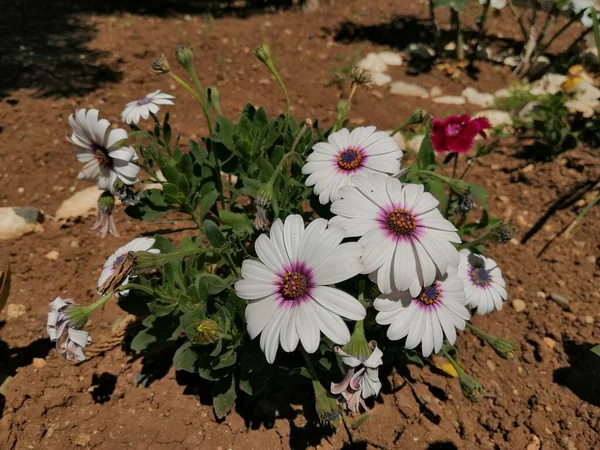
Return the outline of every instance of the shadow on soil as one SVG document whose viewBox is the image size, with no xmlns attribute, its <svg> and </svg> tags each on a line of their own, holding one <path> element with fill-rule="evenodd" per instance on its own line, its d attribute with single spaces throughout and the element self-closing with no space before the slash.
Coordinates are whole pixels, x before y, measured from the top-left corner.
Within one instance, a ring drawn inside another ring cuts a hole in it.
<svg viewBox="0 0 600 450">
<path fill-rule="evenodd" d="M 578 344 L 573 341 L 566 340 L 564 344 L 564 348 L 569 360 L 569 366 L 557 369 L 553 372 L 553 380 L 560 385 L 568 388 L 582 400 L 596 406 L 600 406 L 600 385 L 597 380 L 600 379 L 600 357 L 591 351 L 593 344 Z"/>
<path fill-rule="evenodd" d="M 185 14 L 205 14 L 209 21 L 215 16 L 233 15 L 243 17 L 294 6 L 299 1 L 287 0 L 248 0 L 242 5 L 238 2 L 218 0 L 87 0 L 77 1 L 57 0 L 42 8 L 38 0 L 20 0 L 11 2 L 3 2 L 0 24 L 2 39 L 0 43 L 0 99 L 9 95 L 14 90 L 21 88 L 34 88 L 37 95 L 45 97 L 58 97 L 81 96 L 107 84 L 118 82 L 122 77 L 119 67 L 123 61 L 112 58 L 106 52 L 88 47 L 96 34 L 96 29 L 86 15 L 98 15 L 128 13 L 163 17 Z M 120 24 L 125 24 L 127 20 L 123 18 Z"/>
<path fill-rule="evenodd" d="M 9 348 L 4 341 L 0 340 L 0 387 L 10 377 L 14 376 L 18 368 L 27 366 L 32 363 L 34 358 L 45 358 L 54 345 L 46 338 L 41 338 L 34 341 L 25 347 Z M 2 418 L 5 405 L 5 396 L 0 391 L 0 418 Z M 0 330 L 4 326 L 4 322 L 0 322 Z"/>
</svg>

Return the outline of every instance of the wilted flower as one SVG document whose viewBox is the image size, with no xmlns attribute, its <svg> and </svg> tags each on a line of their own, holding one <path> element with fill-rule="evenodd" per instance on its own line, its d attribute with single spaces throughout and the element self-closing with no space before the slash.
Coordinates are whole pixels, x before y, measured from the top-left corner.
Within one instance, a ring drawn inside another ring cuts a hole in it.
<svg viewBox="0 0 600 450">
<path fill-rule="evenodd" d="M 367 408 L 364 402 L 365 398 L 378 395 L 381 388 L 381 384 L 378 373 L 378 368 L 382 363 L 382 353 L 374 340 L 368 343 L 371 353 L 370 355 L 350 355 L 337 346 L 333 347 L 336 355 L 340 356 L 343 362 L 348 368 L 345 376 L 340 383 L 332 383 L 330 391 L 334 394 L 341 394 L 345 401 L 345 405 L 351 412 L 359 412 L 360 405 L 366 410 Z"/>
<path fill-rule="evenodd" d="M 270 203 L 263 197 L 258 196 L 255 200 L 256 210 L 255 219 L 253 225 L 256 230 L 263 231 L 269 229 L 270 222 L 267 216 L 267 209 Z"/>
<path fill-rule="evenodd" d="M 160 74 L 169 73 L 170 71 L 170 66 L 164 54 L 154 60 L 151 64 L 151 67 L 155 74 Z"/>
<path fill-rule="evenodd" d="M 159 109 L 159 105 L 172 105 L 175 103 L 171 100 L 175 98 L 173 95 L 162 93 L 159 89 L 137 100 L 128 103 L 122 112 L 121 117 L 124 122 L 130 124 L 137 124 L 141 119 L 147 119 L 151 116 L 149 115 L 158 113 Z"/>
<path fill-rule="evenodd" d="M 455 209 L 453 213 L 455 217 L 456 216 L 469 212 L 474 207 L 474 203 L 472 195 L 468 191 L 466 194 L 459 196 L 457 204 Z"/>
<path fill-rule="evenodd" d="M 461 260 L 458 269 L 458 277 L 462 280 L 468 304 L 470 308 L 476 308 L 479 315 L 481 315 L 492 312 L 495 309 L 501 310 L 504 302 L 507 298 L 507 293 L 504 280 L 501 271 L 493 259 L 473 253 L 466 249 L 460 251 Z"/>
<path fill-rule="evenodd" d="M 70 299 L 63 299 L 58 297 L 50 303 L 50 309 L 47 319 L 47 332 L 51 341 L 56 343 L 57 351 L 67 360 L 71 362 L 77 362 L 85 360 L 84 350 L 91 341 L 89 333 L 81 330 L 87 320 L 89 313 L 85 307 L 74 307 L 74 301 Z M 68 332 L 64 337 L 65 328 Z"/>
<path fill-rule="evenodd" d="M 370 73 L 358 67 L 353 67 L 350 73 L 350 77 L 353 85 L 357 85 L 365 89 L 369 89 L 372 85 L 373 82 Z"/>
<path fill-rule="evenodd" d="M 85 360 L 86 358 L 84 351 L 88 345 L 92 342 L 92 339 L 89 332 L 72 328 L 67 329 L 67 337 L 65 341 L 57 346 L 58 351 L 62 354 L 63 358 L 70 362 L 80 362 Z"/>
<path fill-rule="evenodd" d="M 115 190 L 118 197 L 122 204 L 127 205 L 132 205 L 138 202 L 138 196 L 136 191 L 134 191 L 132 187 L 121 182 L 118 179 L 115 185 Z"/>
<path fill-rule="evenodd" d="M 518 230 L 515 226 L 511 224 L 503 221 L 500 225 L 493 229 L 491 233 L 490 232 L 490 237 L 497 242 L 503 244 L 510 242 Z"/>
<path fill-rule="evenodd" d="M 113 219 L 112 213 L 115 202 L 114 197 L 109 191 L 104 191 L 100 196 L 98 200 L 97 218 L 94 224 L 90 229 L 93 231 L 99 231 L 103 239 L 109 233 L 115 236 L 119 236 Z"/>
<path fill-rule="evenodd" d="M 438 119 L 433 119 L 432 133 L 431 137 L 434 148 L 438 152 L 451 152 L 464 153 L 470 150 L 477 135 L 486 136 L 485 130 L 492 127 L 488 119 L 481 117 L 472 119 L 467 113 L 463 115 L 451 115 L 442 120 Z"/>
</svg>

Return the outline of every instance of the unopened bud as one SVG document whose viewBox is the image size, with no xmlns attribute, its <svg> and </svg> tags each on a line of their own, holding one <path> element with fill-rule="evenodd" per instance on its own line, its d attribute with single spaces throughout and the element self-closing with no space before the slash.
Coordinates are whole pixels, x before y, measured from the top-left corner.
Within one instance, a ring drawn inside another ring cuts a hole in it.
<svg viewBox="0 0 600 450">
<path fill-rule="evenodd" d="M 193 53 L 189 46 L 183 45 L 177 45 L 175 52 L 176 58 L 179 64 L 187 71 L 193 69 Z"/>
<path fill-rule="evenodd" d="M 263 43 L 258 47 L 254 50 L 254 54 L 259 60 L 265 64 L 270 64 L 271 62 L 271 58 L 269 46 L 265 43 Z"/>
<path fill-rule="evenodd" d="M 199 321 L 196 327 L 196 339 L 197 343 L 202 344 L 210 344 L 215 342 L 218 338 L 218 334 L 219 328 L 218 324 L 214 321 L 209 319 L 204 319 Z"/>
<path fill-rule="evenodd" d="M 103 191 L 101 195 L 99 196 L 98 201 L 98 209 L 105 213 L 110 215 L 112 213 L 115 203 L 115 199 L 113 195 L 108 191 Z"/>
<path fill-rule="evenodd" d="M 521 353 L 521 349 L 518 344 L 510 340 L 502 338 L 495 338 L 487 340 L 487 341 L 497 354 L 501 357 L 508 360 L 514 359 L 519 357 Z"/>
</svg>

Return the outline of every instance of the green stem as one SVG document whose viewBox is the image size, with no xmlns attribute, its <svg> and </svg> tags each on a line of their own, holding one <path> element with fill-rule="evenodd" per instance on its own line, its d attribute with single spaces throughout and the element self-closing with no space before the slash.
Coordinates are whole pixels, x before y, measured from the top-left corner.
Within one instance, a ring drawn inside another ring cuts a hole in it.
<svg viewBox="0 0 600 450">
<path fill-rule="evenodd" d="M 185 89 L 190 93 L 200 106 L 204 114 L 208 129 L 210 138 L 213 134 L 211 121 L 210 116 L 207 110 L 206 103 L 194 89 L 180 77 L 171 71 L 169 71 L 169 75 L 178 83 Z"/>
<path fill-rule="evenodd" d="M 209 104 L 206 95 L 205 91 L 202 86 L 200 81 L 194 69 L 192 67 L 188 72 L 188 73 L 194 84 L 199 94 L 199 98 L 201 101 L 201 105 L 207 124 L 209 132 L 209 136 L 212 137 L 213 133 L 212 122 L 210 117 Z"/>
<path fill-rule="evenodd" d="M 135 283 L 130 282 L 123 286 L 119 287 L 119 290 L 135 290 L 143 292 L 149 295 L 154 295 L 154 290 L 146 286 Z"/>
<path fill-rule="evenodd" d="M 465 374 L 466 373 L 460 366 L 452 356 L 442 347 L 441 352 L 444 356 L 450 363 L 459 375 L 461 374 Z"/>
<path fill-rule="evenodd" d="M 289 117 L 290 109 L 290 100 L 288 92 L 286 87 L 281 77 L 273 63 L 269 60 L 266 64 L 279 85 L 283 93 L 285 98 L 286 106 L 285 115 Z"/>
<path fill-rule="evenodd" d="M 461 61 L 465 59 L 464 48 L 463 46 L 464 42 L 463 33 L 461 28 L 460 17 L 459 11 L 458 11 L 451 7 L 451 16 L 453 24 L 455 28 L 456 38 L 456 55 L 458 60 Z"/>
<path fill-rule="evenodd" d="M 351 91 L 344 107 L 342 111 L 338 115 L 336 123 L 333 131 L 338 131 L 342 126 L 345 119 L 346 119 L 351 108 L 351 103 L 354 96 L 358 85 L 353 83 Z"/>
<path fill-rule="evenodd" d="M 467 327 L 476 335 L 482 339 L 486 341 L 488 341 L 491 339 L 496 339 L 495 337 L 488 334 L 482 330 L 468 322 L 466 322 Z"/>
<path fill-rule="evenodd" d="M 99 299 L 93 303 L 85 307 L 89 310 L 90 314 L 99 307 L 101 306 L 109 300 L 113 296 L 114 292 L 110 292 Z"/>
<path fill-rule="evenodd" d="M 502 224 L 502 222 L 498 222 L 498 224 L 494 225 L 490 230 L 489 232 L 472 240 L 458 245 L 458 250 L 471 246 L 476 245 L 488 239 L 494 230 Z"/>
</svg>

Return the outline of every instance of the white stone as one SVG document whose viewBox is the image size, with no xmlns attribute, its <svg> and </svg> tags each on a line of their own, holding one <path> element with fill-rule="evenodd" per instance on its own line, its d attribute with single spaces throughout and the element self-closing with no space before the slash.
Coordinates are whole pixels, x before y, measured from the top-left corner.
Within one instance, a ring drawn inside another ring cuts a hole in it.
<svg viewBox="0 0 600 450">
<path fill-rule="evenodd" d="M 511 97 L 512 94 L 511 93 L 508 89 L 504 88 L 502 88 L 494 93 L 494 96 L 498 98 L 506 98 Z"/>
<path fill-rule="evenodd" d="M 403 62 L 403 59 L 398 53 L 389 51 L 382 51 L 384 52 L 379 52 L 377 55 L 382 62 L 390 66 L 401 66 Z"/>
<path fill-rule="evenodd" d="M 567 80 L 567 76 L 558 74 L 549 73 L 545 75 L 539 80 L 534 83 L 531 91 L 534 95 L 547 94 L 554 94 L 562 90 L 561 85 Z"/>
<path fill-rule="evenodd" d="M 600 89 L 596 88 L 590 81 L 584 80 L 577 84 L 576 85 L 573 90 L 577 93 L 577 98 L 585 101 L 589 101 L 596 100 L 600 99 Z"/>
<path fill-rule="evenodd" d="M 430 96 L 433 97 L 437 97 L 442 95 L 443 93 L 443 91 L 438 87 L 436 86 L 430 89 Z"/>
<path fill-rule="evenodd" d="M 103 191 L 94 186 L 91 186 L 83 190 L 77 192 L 67 199 L 62 202 L 55 214 L 55 220 L 60 221 L 65 221 L 82 217 L 84 218 L 96 213 L 98 199 Z"/>
<path fill-rule="evenodd" d="M 384 73 L 378 72 L 372 72 L 371 75 L 372 82 L 377 86 L 383 86 L 391 82 L 392 78 L 388 75 Z"/>
<path fill-rule="evenodd" d="M 408 83 L 401 81 L 396 81 L 391 84 L 390 92 L 395 95 L 408 96 L 427 98 L 430 96 L 428 90 L 416 84 Z"/>
<path fill-rule="evenodd" d="M 489 93 L 482 93 L 471 87 L 468 87 L 462 91 L 461 95 L 465 98 L 468 103 L 479 106 L 486 107 L 490 107 L 494 105 L 494 95 Z"/>
<path fill-rule="evenodd" d="M 410 150 L 415 153 L 418 154 L 420 148 L 423 141 L 425 137 L 425 135 L 416 135 L 408 141 L 407 145 L 407 149 Z"/>
<path fill-rule="evenodd" d="M 499 110 L 484 110 L 486 111 L 481 111 L 476 114 L 476 117 L 484 117 L 488 119 L 493 127 L 500 126 L 508 125 L 512 124 L 512 120 L 511 116 L 508 112 Z"/>
<path fill-rule="evenodd" d="M 505 58 L 504 57 L 503 63 L 511 67 L 516 67 L 519 65 L 520 59 L 519 57 L 515 56 L 509 56 Z"/>
<path fill-rule="evenodd" d="M 439 96 L 441 97 L 436 97 L 432 99 L 434 103 L 442 104 L 461 105 L 465 104 L 466 102 L 465 98 L 464 98 L 460 96 Z"/>
<path fill-rule="evenodd" d="M 358 67 L 366 71 L 374 73 L 377 72 L 383 72 L 387 70 L 387 64 L 375 53 L 372 52 L 367 54 L 367 56 L 357 63 Z"/>
<path fill-rule="evenodd" d="M 583 117 L 588 118 L 592 117 L 594 114 L 596 109 L 600 104 L 597 100 L 595 104 L 591 102 L 587 102 L 579 99 L 574 100 L 570 100 L 565 103 L 565 106 L 572 112 L 578 112 L 582 113 Z"/>
<path fill-rule="evenodd" d="M 58 260 L 59 256 L 59 252 L 56 250 L 52 250 L 46 254 L 45 257 L 45 258 L 49 260 L 54 261 Z"/>
<path fill-rule="evenodd" d="M 44 230 L 43 226 L 38 222 L 19 213 L 19 208 L 3 207 L 0 210 L 0 240 L 14 239 L 33 232 L 39 232 Z"/>
</svg>

